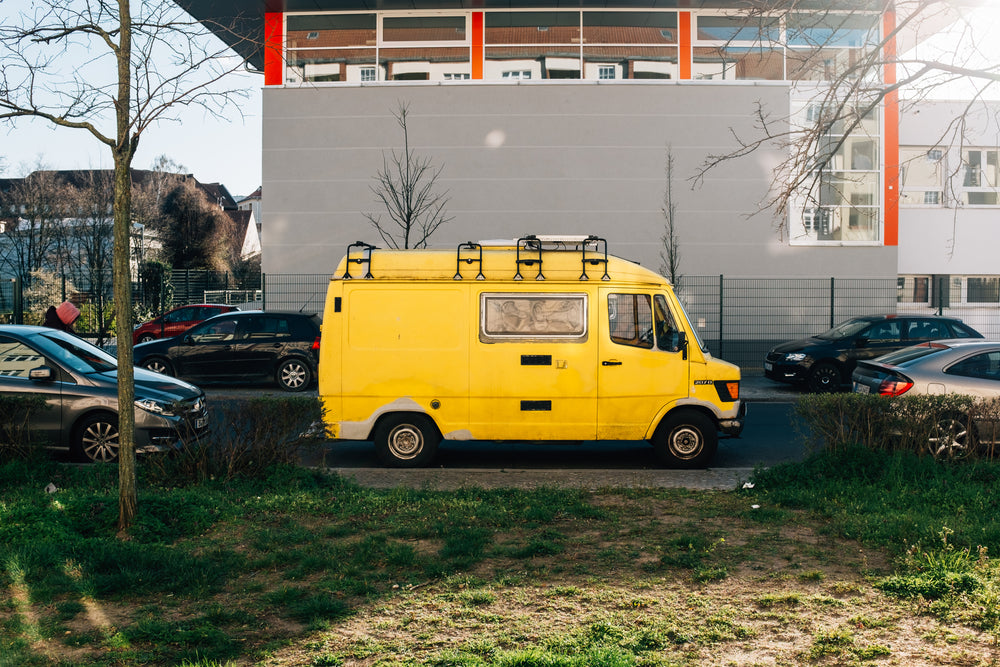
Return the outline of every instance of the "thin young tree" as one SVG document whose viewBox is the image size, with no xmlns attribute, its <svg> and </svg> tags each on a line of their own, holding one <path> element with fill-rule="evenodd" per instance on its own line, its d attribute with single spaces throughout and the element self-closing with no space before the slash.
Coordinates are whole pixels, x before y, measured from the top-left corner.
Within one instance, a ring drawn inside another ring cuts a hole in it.
<svg viewBox="0 0 1000 667">
<path fill-rule="evenodd" d="M 680 270 L 681 251 L 676 218 L 677 205 L 674 195 L 674 158 L 671 146 L 668 146 L 666 152 L 665 167 L 664 171 L 665 183 L 661 212 L 664 218 L 663 232 L 660 238 L 661 248 L 659 255 L 661 260 L 660 273 L 669 278 L 675 289 L 679 289 L 682 277 Z"/>
<path fill-rule="evenodd" d="M 818 207 L 831 197 L 845 197 L 829 177 L 846 145 L 852 138 L 867 135 L 883 104 L 899 105 L 900 112 L 961 81 L 967 105 L 941 131 L 936 145 L 946 147 L 962 143 L 966 120 L 997 88 L 1000 78 L 1000 63 L 982 49 L 994 46 L 975 40 L 977 9 L 988 8 L 992 0 L 884 0 L 817 3 L 811 0 L 755 0 L 743 14 L 741 37 L 754 30 L 763 36 L 778 25 L 789 35 L 796 35 L 804 46 L 788 64 L 786 75 L 806 112 L 756 105 L 753 131 L 730 133 L 735 148 L 708 156 L 693 178 L 695 186 L 714 168 L 764 149 L 783 151 L 785 156 L 775 168 L 769 193 L 756 212 L 771 211 L 776 217 L 779 234 L 786 234 L 789 213 L 803 207 Z M 951 48 L 930 49 L 927 38 L 947 29 L 954 43 Z M 849 51 L 836 49 L 850 33 L 856 34 L 860 26 L 866 33 L 863 42 Z M 762 41 L 758 54 L 769 50 Z"/>
<path fill-rule="evenodd" d="M 197 105 L 216 115 L 235 96 L 246 96 L 242 90 L 224 88 L 222 79 L 243 66 L 220 41 L 208 36 L 206 28 L 184 13 L 175 3 L 152 0 L 37 0 L 0 24 L 0 119 L 13 123 L 31 119 L 87 133 L 108 148 L 114 167 L 114 306 L 117 318 L 119 449 L 119 535 L 125 538 L 137 512 L 134 439 L 134 381 L 131 337 L 132 311 L 129 246 L 132 211 L 131 166 L 141 137 L 159 121 L 175 119 L 179 107 Z"/>
<path fill-rule="evenodd" d="M 376 183 L 370 189 L 386 210 L 389 219 L 384 223 L 380 214 L 364 213 L 365 217 L 388 246 L 394 248 L 426 248 L 429 239 L 438 228 L 454 219 L 446 215 L 446 207 L 449 200 L 448 191 L 438 192 L 435 185 L 444 167 L 433 168 L 431 158 L 417 156 L 409 143 L 408 119 L 409 113 L 408 104 L 401 103 L 393 114 L 403 134 L 403 147 L 401 151 L 383 152 L 383 165 L 376 175 Z"/>
</svg>

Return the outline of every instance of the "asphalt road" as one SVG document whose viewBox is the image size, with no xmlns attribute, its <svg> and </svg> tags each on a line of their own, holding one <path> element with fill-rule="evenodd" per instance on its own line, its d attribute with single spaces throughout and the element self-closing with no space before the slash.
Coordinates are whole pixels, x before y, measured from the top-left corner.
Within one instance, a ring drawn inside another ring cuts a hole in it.
<svg viewBox="0 0 1000 667">
<path fill-rule="evenodd" d="M 329 442 L 304 454 L 303 464 L 335 470 L 354 477 L 371 486 L 390 486 L 401 484 L 420 486 L 452 487 L 484 479 L 487 474 L 503 474 L 508 481 L 527 480 L 524 484 L 570 480 L 585 486 L 620 485 L 623 479 L 636 486 L 683 486 L 699 488 L 730 488 L 740 480 L 746 480 L 754 468 L 802 459 L 806 442 L 795 421 L 793 405 L 800 391 L 757 377 L 744 379 L 743 394 L 750 406 L 743 433 L 739 438 L 723 438 L 710 469 L 706 471 L 665 470 L 657 463 L 651 447 L 643 442 L 593 442 L 571 445 L 549 445 L 482 442 L 442 442 L 433 467 L 422 471 L 387 470 L 381 467 L 371 443 L 350 441 Z M 280 391 L 266 387 L 252 388 L 205 387 L 210 399 L 244 396 L 283 395 Z"/>
</svg>

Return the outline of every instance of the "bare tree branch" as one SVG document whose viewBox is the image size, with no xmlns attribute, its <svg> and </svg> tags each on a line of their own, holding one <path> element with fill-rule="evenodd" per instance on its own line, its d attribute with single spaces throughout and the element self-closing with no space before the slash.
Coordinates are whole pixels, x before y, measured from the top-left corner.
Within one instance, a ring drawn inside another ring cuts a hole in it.
<svg viewBox="0 0 1000 667">
<path fill-rule="evenodd" d="M 371 191 L 386 210 L 389 220 L 383 223 L 381 216 L 373 213 L 364 213 L 365 217 L 376 230 L 384 243 L 393 248 L 425 248 L 431 235 L 442 225 L 453 220 L 444 213 L 449 199 L 447 191 L 439 194 L 435 188 L 443 167 L 433 168 L 430 158 L 416 156 L 410 147 L 407 123 L 408 119 L 408 105 L 401 103 L 393 114 L 403 133 L 403 150 L 398 153 L 394 150 L 389 154 L 383 153 L 383 166 L 377 173 Z"/>
</svg>

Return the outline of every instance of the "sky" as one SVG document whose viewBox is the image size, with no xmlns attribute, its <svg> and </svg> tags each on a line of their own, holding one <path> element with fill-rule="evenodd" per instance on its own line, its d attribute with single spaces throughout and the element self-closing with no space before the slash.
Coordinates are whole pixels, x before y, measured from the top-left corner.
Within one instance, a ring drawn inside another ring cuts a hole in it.
<svg viewBox="0 0 1000 667">
<path fill-rule="evenodd" d="M 244 118 L 234 109 L 229 120 L 222 120 L 208 115 L 201 109 L 192 108 L 181 114 L 182 122 L 161 123 L 143 133 L 133 165 L 136 169 L 149 169 L 160 155 L 165 155 L 204 183 L 222 183 L 234 197 L 249 195 L 261 184 L 261 98 L 262 76 L 246 74 L 245 78 L 249 98 L 240 102 Z M 51 170 L 112 168 L 110 150 L 85 131 L 55 128 L 51 124 L 23 119 L 12 129 L 0 124 L 0 154 L 7 165 L 0 177 L 20 177 L 32 171 L 38 163 Z"/>
<path fill-rule="evenodd" d="M 160 122 L 142 133 L 132 167 L 138 169 L 149 169 L 160 156 L 165 156 L 204 183 L 221 183 L 236 197 L 248 195 L 261 185 L 261 91 L 264 75 L 240 71 L 226 75 L 219 88 L 246 91 L 246 99 L 238 99 L 228 106 L 222 119 L 213 116 L 197 105 L 184 108 L 175 107 L 170 113 L 174 120 Z M 41 166 L 48 169 L 110 169 L 112 165 L 110 149 L 84 130 L 61 128 L 37 119 L 19 118 L 12 124 L 0 121 L 0 177 L 21 177 Z M 0 0 L 0 22 L 32 5 L 29 0 Z M 114 74 L 113 61 L 101 60 L 99 66 Z"/>
</svg>

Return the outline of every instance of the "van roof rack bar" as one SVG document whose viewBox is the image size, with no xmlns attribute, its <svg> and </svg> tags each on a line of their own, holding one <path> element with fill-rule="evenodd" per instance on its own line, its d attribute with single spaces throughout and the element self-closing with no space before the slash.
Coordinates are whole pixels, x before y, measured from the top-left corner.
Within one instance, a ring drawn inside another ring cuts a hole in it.
<svg viewBox="0 0 1000 667">
<path fill-rule="evenodd" d="M 607 281 L 611 279 L 608 273 L 608 249 L 606 239 L 591 235 L 586 238 L 581 244 L 583 272 L 580 278 L 581 281 L 589 280 L 587 273 L 587 264 L 598 265 L 603 264 L 604 268 L 604 272 L 601 281 Z M 603 258 L 595 257 L 588 257 L 587 252 L 588 246 L 593 246 L 595 251 L 600 252 L 600 247 L 603 243 Z"/>
<path fill-rule="evenodd" d="M 536 261 L 538 265 L 538 272 L 535 278 L 538 281 L 544 281 L 545 278 L 542 272 L 542 243 L 537 236 L 531 235 L 517 239 L 516 247 L 516 265 L 517 269 L 514 278 L 515 281 L 523 280 L 520 269 L 522 264 L 531 267 Z M 537 250 L 537 258 L 528 258 L 522 259 L 521 256 L 522 247 L 525 251 L 532 250 Z"/>
<path fill-rule="evenodd" d="M 469 241 L 469 242 L 460 243 L 457 249 L 456 256 L 456 261 L 457 269 L 453 280 L 462 280 L 461 265 L 463 261 L 467 264 L 478 263 L 479 270 L 475 280 L 479 281 L 486 280 L 482 271 L 483 249 L 481 245 L 477 243 Z M 462 257 L 462 249 L 474 250 L 478 250 L 478 258 L 472 257 Z"/>
<path fill-rule="evenodd" d="M 353 279 L 350 273 L 350 267 L 351 263 L 362 264 L 367 264 L 367 269 L 363 279 L 374 279 L 371 270 L 371 254 L 373 250 L 378 249 L 376 246 L 360 241 L 348 245 L 345 272 L 343 277 L 344 281 Z M 362 255 L 358 257 L 352 257 L 351 252 L 356 248 L 362 250 Z"/>
</svg>

